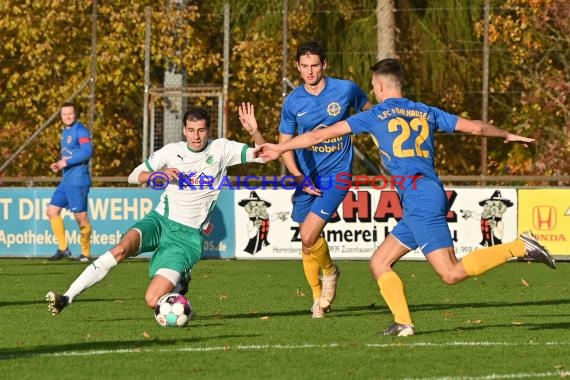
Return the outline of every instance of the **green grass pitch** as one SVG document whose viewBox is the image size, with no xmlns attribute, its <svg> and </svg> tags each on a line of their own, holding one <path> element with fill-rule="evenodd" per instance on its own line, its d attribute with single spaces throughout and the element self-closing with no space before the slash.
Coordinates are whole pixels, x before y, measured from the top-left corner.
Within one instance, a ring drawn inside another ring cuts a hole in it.
<svg viewBox="0 0 570 380">
<path fill-rule="evenodd" d="M 337 261 L 342 271 L 334 310 L 323 319 L 313 320 L 310 313 L 311 297 L 299 261 L 260 261 L 204 260 L 194 269 L 188 297 L 196 314 L 184 328 L 162 328 L 154 321 L 153 312 L 143 303 L 147 283 L 148 260 L 127 261 L 114 269 L 105 280 L 85 292 L 58 316 L 52 318 L 43 297 L 48 290 L 64 291 L 86 265 L 70 261 L 52 262 L 40 259 L 0 259 L 0 378 L 5 379 L 385 379 L 521 379 L 570 377 L 570 263 L 560 263 L 556 271 L 541 264 L 509 263 L 486 274 L 454 286 L 443 285 L 426 262 L 401 262 L 394 267 L 404 281 L 417 335 L 410 337 L 385 337 L 378 335 L 391 321 L 391 316 L 381 298 L 365 261 Z"/>
</svg>

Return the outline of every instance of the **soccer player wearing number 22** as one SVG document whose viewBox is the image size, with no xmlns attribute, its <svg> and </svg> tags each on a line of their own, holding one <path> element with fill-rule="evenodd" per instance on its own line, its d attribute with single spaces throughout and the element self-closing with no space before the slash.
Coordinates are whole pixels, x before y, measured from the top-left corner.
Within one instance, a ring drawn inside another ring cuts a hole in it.
<svg viewBox="0 0 570 380">
<path fill-rule="evenodd" d="M 378 147 L 384 163 L 391 174 L 405 177 L 410 179 L 397 188 L 403 208 L 403 217 L 371 256 L 370 267 L 381 294 L 394 317 L 394 322 L 383 331 L 383 335 L 409 336 L 414 334 L 414 328 L 405 295 L 403 282 L 391 268 L 399 259 L 411 250 L 419 248 L 444 283 L 453 285 L 471 276 L 477 276 L 514 258 L 544 263 L 554 269 L 556 264 L 547 250 L 536 239 L 531 231 L 523 232 L 516 241 L 473 251 L 461 260 L 457 260 L 447 222 L 448 202 L 442 183 L 435 170 L 434 159 L 435 155 L 434 136 L 436 131 L 451 133 L 455 131 L 490 137 L 500 137 L 506 141 L 527 145 L 535 140 L 511 133 L 479 120 L 468 120 L 431 106 L 402 98 L 403 68 L 399 60 L 388 58 L 378 62 L 371 67 L 373 91 L 378 102 L 371 110 L 356 114 L 327 128 L 319 129 L 296 137 L 282 144 L 265 144 L 256 154 L 266 159 L 276 159 L 285 151 L 308 147 L 329 139 L 348 134 L 369 133 Z"/>
</svg>

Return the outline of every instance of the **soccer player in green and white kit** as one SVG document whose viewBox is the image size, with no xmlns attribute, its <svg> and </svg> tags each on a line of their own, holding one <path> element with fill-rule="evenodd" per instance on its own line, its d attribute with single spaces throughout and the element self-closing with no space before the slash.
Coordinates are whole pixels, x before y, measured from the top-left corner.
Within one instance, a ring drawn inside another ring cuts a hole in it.
<svg viewBox="0 0 570 380">
<path fill-rule="evenodd" d="M 113 267 L 128 257 L 135 256 L 143 252 L 153 252 L 149 270 L 151 280 L 145 295 L 146 304 L 153 309 L 161 296 L 174 291 L 185 293 L 189 272 L 200 259 L 203 248 L 202 228 L 207 225 L 210 212 L 214 207 L 219 194 L 220 181 L 224 180 L 228 167 L 242 163 L 264 161 L 253 157 L 253 149 L 245 144 L 221 138 L 213 140 L 208 139 L 209 131 L 209 117 L 206 111 L 200 108 L 187 110 L 183 118 L 183 131 L 186 141 L 168 144 L 154 153 L 129 175 L 129 184 L 153 183 L 157 175 L 170 180 L 164 191 L 156 208 L 129 229 L 118 244 L 102 255 L 84 270 L 63 295 L 50 291 L 46 296 L 50 312 L 55 315 L 72 302 L 76 296 L 103 279 Z M 239 107 L 240 120 L 257 145 L 265 143 L 257 128 L 243 120 L 253 114 L 253 106 L 248 103 Z"/>
</svg>

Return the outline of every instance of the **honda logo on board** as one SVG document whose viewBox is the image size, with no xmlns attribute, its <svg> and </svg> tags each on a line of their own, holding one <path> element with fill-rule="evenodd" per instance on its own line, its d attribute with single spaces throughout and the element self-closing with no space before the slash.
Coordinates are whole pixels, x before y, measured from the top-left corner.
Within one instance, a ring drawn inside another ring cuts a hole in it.
<svg viewBox="0 0 570 380">
<path fill-rule="evenodd" d="M 557 221 L 556 209 L 552 206 L 535 206 L 533 209 L 533 225 L 535 229 L 545 231 L 552 230 L 556 227 Z"/>
</svg>

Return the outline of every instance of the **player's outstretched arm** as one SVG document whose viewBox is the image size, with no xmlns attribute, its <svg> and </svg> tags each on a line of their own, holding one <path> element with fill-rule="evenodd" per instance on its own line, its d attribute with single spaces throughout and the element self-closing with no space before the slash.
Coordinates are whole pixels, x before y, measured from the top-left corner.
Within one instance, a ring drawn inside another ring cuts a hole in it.
<svg viewBox="0 0 570 380">
<path fill-rule="evenodd" d="M 258 125 L 255 116 L 255 112 L 253 104 L 248 103 L 242 103 L 238 108 L 239 118 L 241 123 L 243 127 L 250 135 L 253 138 L 256 145 L 261 145 L 265 143 L 265 141 L 258 129 Z"/>
<path fill-rule="evenodd" d="M 338 122 L 329 127 L 316 129 L 310 132 L 299 135 L 281 144 L 264 144 L 258 151 L 257 155 L 267 160 L 273 160 L 277 158 L 285 152 L 297 149 L 306 148 L 321 143 L 326 140 L 352 133 L 349 125 L 345 120 Z"/>
<path fill-rule="evenodd" d="M 488 137 L 499 137 L 504 139 L 504 142 L 512 142 L 519 143 L 525 146 L 535 141 L 534 139 L 514 134 L 490 124 L 479 120 L 471 120 L 460 117 L 459 116 L 455 131 L 459 132 L 470 133 L 476 135 Z"/>
<path fill-rule="evenodd" d="M 278 144 L 267 143 L 257 147 L 254 151 L 254 157 L 261 158 L 266 162 L 275 160 L 279 158 L 283 152 L 278 149 Z"/>
</svg>

